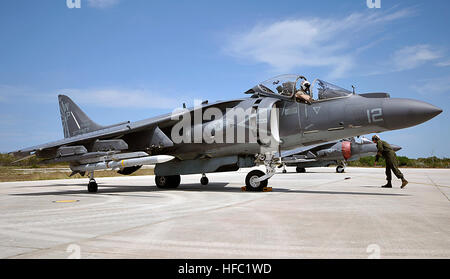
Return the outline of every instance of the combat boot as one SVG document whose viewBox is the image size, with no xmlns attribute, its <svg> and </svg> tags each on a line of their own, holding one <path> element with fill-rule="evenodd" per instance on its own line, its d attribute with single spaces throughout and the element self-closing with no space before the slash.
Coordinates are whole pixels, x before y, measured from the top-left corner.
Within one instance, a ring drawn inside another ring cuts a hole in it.
<svg viewBox="0 0 450 279">
<path fill-rule="evenodd" d="M 403 189 L 408 183 L 408 181 L 407 180 L 403 178 L 402 181 L 401 189 Z"/>
<path fill-rule="evenodd" d="M 386 185 L 380 186 L 383 188 L 392 188 L 392 186 L 391 181 L 388 181 Z"/>
</svg>

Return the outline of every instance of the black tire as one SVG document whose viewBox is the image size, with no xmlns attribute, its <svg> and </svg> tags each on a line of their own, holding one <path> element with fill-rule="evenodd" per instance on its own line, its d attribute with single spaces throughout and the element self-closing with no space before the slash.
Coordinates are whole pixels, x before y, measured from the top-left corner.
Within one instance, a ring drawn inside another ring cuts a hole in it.
<svg viewBox="0 0 450 279">
<path fill-rule="evenodd" d="M 336 168 L 336 172 L 339 173 L 344 173 L 345 169 L 343 166 L 337 166 Z"/>
<path fill-rule="evenodd" d="M 206 177 L 202 177 L 200 180 L 200 183 L 203 185 L 208 185 L 209 181 L 210 180 Z"/>
<path fill-rule="evenodd" d="M 262 171 L 258 170 L 253 170 L 247 174 L 245 181 L 246 185 L 246 189 L 247 191 L 258 192 L 263 191 L 264 188 L 267 187 L 268 181 L 267 179 L 260 182 L 256 183 L 253 182 L 252 179 L 261 177 L 265 175 L 266 174 Z"/>
<path fill-rule="evenodd" d="M 296 172 L 299 173 L 305 173 L 306 171 L 306 169 L 302 167 L 296 167 Z"/>
<path fill-rule="evenodd" d="M 174 189 L 178 187 L 180 185 L 181 179 L 180 175 L 175 175 L 171 176 L 155 176 L 155 182 L 157 187 L 161 189 Z"/>
<path fill-rule="evenodd" d="M 287 173 L 287 171 L 285 170 L 283 170 L 282 173 Z"/>
<path fill-rule="evenodd" d="M 90 193 L 94 193 L 98 192 L 98 186 L 96 182 L 94 181 L 90 181 L 88 185 L 88 192 Z"/>
</svg>

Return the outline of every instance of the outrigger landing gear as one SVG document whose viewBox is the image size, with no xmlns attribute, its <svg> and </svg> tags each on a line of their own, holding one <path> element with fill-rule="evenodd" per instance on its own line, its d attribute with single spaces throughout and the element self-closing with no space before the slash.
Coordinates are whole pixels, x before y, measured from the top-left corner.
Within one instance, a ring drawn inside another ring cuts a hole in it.
<svg viewBox="0 0 450 279">
<path fill-rule="evenodd" d="M 90 175 L 90 179 L 88 185 L 88 192 L 90 193 L 94 193 L 98 192 L 98 186 L 94 178 L 94 172 L 91 172 Z"/>
<path fill-rule="evenodd" d="M 258 155 L 257 160 L 263 161 L 266 168 L 266 173 L 260 170 L 254 170 L 248 173 L 245 180 L 246 184 L 246 191 L 261 192 L 267 187 L 268 181 L 276 172 L 276 166 L 277 161 L 271 153 L 263 154 Z"/>
<path fill-rule="evenodd" d="M 203 185 L 208 185 L 209 181 L 209 180 L 203 172 L 201 179 L 200 178 L 200 183 Z"/>
</svg>

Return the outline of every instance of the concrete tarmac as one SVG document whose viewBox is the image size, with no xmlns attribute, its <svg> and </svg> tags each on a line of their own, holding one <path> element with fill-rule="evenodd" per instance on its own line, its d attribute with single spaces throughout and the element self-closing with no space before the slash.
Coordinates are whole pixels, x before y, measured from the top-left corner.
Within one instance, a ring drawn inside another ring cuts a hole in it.
<svg viewBox="0 0 450 279">
<path fill-rule="evenodd" d="M 269 182 L 272 192 L 253 193 L 241 191 L 248 169 L 227 173 L 208 174 L 210 184 L 204 187 L 199 183 L 200 175 L 182 176 L 182 184 L 177 190 L 160 190 L 155 187 L 154 176 L 98 178 L 99 192 L 95 194 L 87 193 L 87 179 L 0 183 L 0 258 L 372 258 L 450 258 L 450 170 L 438 169 L 401 169 L 410 182 L 406 189 L 400 190 L 400 180 L 393 181 L 394 189 L 383 189 L 378 187 L 386 182 L 383 168 L 347 168 L 346 173 L 338 174 L 331 168 L 310 168 L 303 174 L 295 174 L 295 168 L 288 168 L 288 174 L 277 173 Z"/>
</svg>

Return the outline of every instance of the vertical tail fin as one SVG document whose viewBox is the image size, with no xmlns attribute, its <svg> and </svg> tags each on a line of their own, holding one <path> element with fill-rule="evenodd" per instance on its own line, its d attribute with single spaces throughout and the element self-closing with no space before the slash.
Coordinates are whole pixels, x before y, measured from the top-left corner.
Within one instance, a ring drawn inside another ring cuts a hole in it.
<svg viewBox="0 0 450 279">
<path fill-rule="evenodd" d="M 61 117 L 62 124 L 65 138 L 71 137 L 82 134 L 98 130 L 102 128 L 102 126 L 97 124 L 88 117 L 70 98 L 64 95 L 59 95 L 58 97 Z"/>
</svg>

